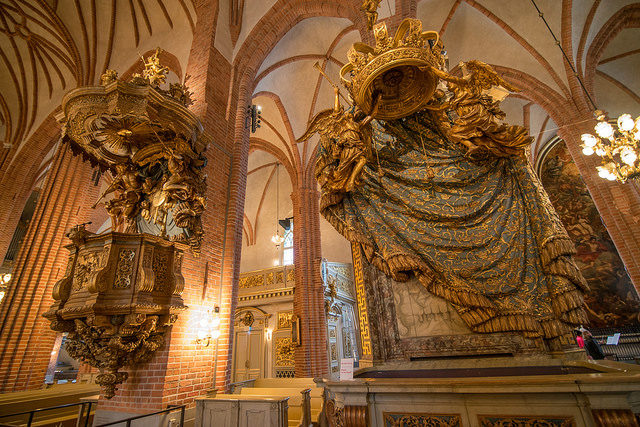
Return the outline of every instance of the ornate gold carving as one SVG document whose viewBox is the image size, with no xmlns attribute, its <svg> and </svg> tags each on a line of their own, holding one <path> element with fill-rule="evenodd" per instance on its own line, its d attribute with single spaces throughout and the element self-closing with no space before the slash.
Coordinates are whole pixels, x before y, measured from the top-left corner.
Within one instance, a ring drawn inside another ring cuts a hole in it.
<svg viewBox="0 0 640 427">
<path fill-rule="evenodd" d="M 365 11 L 367 18 L 367 29 L 372 30 L 378 18 L 377 10 L 381 1 L 382 0 L 364 0 L 361 6 L 361 10 Z"/>
<path fill-rule="evenodd" d="M 329 329 L 329 337 L 335 339 L 336 337 L 336 330 L 335 326 L 330 326 Z"/>
<path fill-rule="evenodd" d="M 341 79 L 362 111 L 372 111 L 377 96 L 382 95 L 374 118 L 389 120 L 404 117 L 424 108 L 436 89 L 437 78 L 431 71 L 431 67 L 442 68 L 444 64 L 443 48 L 436 31 L 422 32 L 422 24 L 420 20 L 407 18 L 400 25 L 394 37 L 390 39 L 385 23 L 374 26 L 375 48 L 362 43 L 355 43 L 348 53 L 349 62 L 340 71 Z"/>
<path fill-rule="evenodd" d="M 116 70 L 107 69 L 101 76 L 100 80 L 100 84 L 104 86 L 112 83 L 116 81 L 117 81 L 118 74 Z"/>
<path fill-rule="evenodd" d="M 478 415 L 478 422 L 481 427 L 508 427 L 512 426 L 535 427 L 574 427 L 576 424 L 573 417 L 553 416 L 530 416 Z M 632 424 L 610 424 L 607 423 L 598 425 L 634 425 Z M 633 420 L 635 425 L 635 419 L 632 413 L 630 420 Z"/>
<path fill-rule="evenodd" d="M 361 250 L 359 244 L 351 242 L 353 262 L 356 296 L 362 348 L 362 359 L 370 359 L 372 356 L 371 342 L 367 304 L 366 299 Z"/>
<path fill-rule="evenodd" d="M 135 250 L 131 249 L 120 249 L 118 257 L 118 262 L 115 277 L 114 284 L 114 288 L 119 289 L 123 289 L 130 288 L 134 264 L 133 262 L 135 257 Z"/>
<path fill-rule="evenodd" d="M 288 283 L 295 284 L 295 269 L 291 268 L 289 269 L 287 269 L 286 278 L 286 282 Z"/>
<path fill-rule="evenodd" d="M 100 250 L 98 251 L 84 252 L 79 254 L 75 269 L 73 283 L 73 290 L 78 290 L 83 288 L 89 281 L 91 273 L 100 267 L 104 266 L 104 253 Z M 68 263 L 67 270 L 70 266 Z M 73 267 L 72 263 L 70 267 Z"/>
<path fill-rule="evenodd" d="M 270 272 L 266 274 L 266 285 L 272 285 L 274 284 L 275 276 L 274 272 Z"/>
<path fill-rule="evenodd" d="M 324 411 L 327 418 L 328 423 L 330 427 L 345 427 L 344 408 L 337 405 L 334 399 L 327 400 L 326 393 L 325 389 L 325 394 Z"/>
<path fill-rule="evenodd" d="M 252 325 L 254 322 L 254 317 L 253 313 L 250 312 L 252 311 L 246 311 L 245 314 L 240 320 L 241 323 L 248 327 L 252 326 Z"/>
<path fill-rule="evenodd" d="M 97 327 L 80 319 L 74 319 L 74 329 L 69 333 L 66 343 L 66 349 L 71 356 L 102 370 L 96 378 L 96 383 L 102 387 L 105 398 L 109 399 L 113 397 L 117 389 L 116 385 L 125 381 L 129 374 L 125 372 L 118 372 L 118 368 L 126 364 L 133 365 L 144 363 L 150 360 L 156 350 L 164 344 L 164 339 L 162 335 L 157 333 L 158 316 L 137 315 L 130 324 L 129 334 L 113 336 L 107 327 Z M 124 316 L 112 319 L 112 323 L 124 323 Z"/>
<path fill-rule="evenodd" d="M 344 353 L 345 357 L 353 354 L 352 339 L 351 335 L 347 329 L 343 328 L 343 335 Z"/>
<path fill-rule="evenodd" d="M 190 102 L 189 91 L 182 85 L 171 85 L 169 90 L 160 89 L 159 84 L 164 82 L 166 67 L 159 66 L 158 51 L 146 60 L 144 74 L 136 76 L 129 82 L 118 81 L 115 71 L 107 71 L 101 78 L 101 86 L 76 88 L 63 98 L 63 138 L 71 143 L 72 148 L 102 168 L 110 170 L 114 179 L 99 199 L 114 195 L 104 204 L 112 220 L 113 230 L 134 233 L 143 230 L 169 239 L 188 243 L 197 254 L 203 238 L 201 216 L 206 204 L 206 184 L 203 170 L 206 160 L 203 154 L 209 139 L 197 118 L 184 106 Z M 170 215 L 174 220 L 173 224 L 166 224 Z"/>
<path fill-rule="evenodd" d="M 429 107 L 433 109 L 453 111 L 456 118 L 452 124 L 448 126 L 448 120 L 441 120 L 441 126 L 450 140 L 464 144 L 468 149 L 470 154 L 482 148 L 498 156 L 518 155 L 524 156 L 524 149 L 534 140 L 528 134 L 526 128 L 516 125 L 508 125 L 501 122 L 506 115 L 500 108 L 500 101 L 492 99 L 486 92 L 497 86 L 513 91 L 518 89 L 510 85 L 495 72 L 492 67 L 480 61 L 473 60 L 461 64 L 464 73 L 469 73 L 462 78 L 458 78 L 436 68 L 432 68 L 434 74 L 447 82 L 448 89 L 451 93 L 451 99 L 437 106 Z"/>
<path fill-rule="evenodd" d="M 261 274 L 251 275 L 252 276 L 247 276 L 240 278 L 239 287 L 242 288 L 249 288 L 253 287 L 262 286 L 264 285 L 264 276 L 261 272 Z"/>
<path fill-rule="evenodd" d="M 456 414 L 440 414 L 418 413 L 392 413 L 384 412 L 383 415 L 384 421 L 384 425 L 390 427 L 400 427 L 411 426 L 420 427 L 424 426 L 435 427 L 462 427 L 462 421 L 460 415 Z M 514 426 L 521 424 L 513 424 Z"/>
<path fill-rule="evenodd" d="M 289 311 L 287 312 L 278 312 L 278 319 L 277 328 L 280 329 L 290 329 L 292 326 L 292 321 L 293 313 Z"/>
<path fill-rule="evenodd" d="M 51 323 L 50 327 L 55 331 L 68 332 L 67 349 L 71 356 L 99 369 L 97 383 L 101 385 L 106 398 L 112 398 L 117 386 L 127 379 L 127 374 L 119 371 L 124 367 L 135 369 L 138 365 L 147 361 L 164 342 L 163 336 L 168 326 L 176 321 L 176 312 L 184 308 L 181 297 L 173 291 L 175 284 L 181 276 L 174 270 L 174 276 L 168 278 L 163 291 L 154 291 L 153 271 L 133 275 L 134 271 L 144 271 L 155 251 L 167 254 L 167 265 L 174 262 L 173 256 L 181 255 L 186 245 L 179 249 L 171 246 L 176 246 L 157 236 L 116 233 L 97 235 L 85 231 L 83 226 L 77 226 L 68 235 L 74 244 L 66 246 L 71 253 L 65 277 L 54 285 L 54 303 L 44 315 Z M 79 277 L 78 283 L 87 285 L 72 287 L 71 277 Z M 112 284 L 105 279 L 114 277 Z M 134 291 L 121 292 L 122 288 Z"/>
<path fill-rule="evenodd" d="M 335 101 L 333 110 L 325 110 L 314 116 L 306 131 L 297 142 L 302 142 L 307 140 L 316 133 L 321 133 L 321 145 L 315 167 L 315 176 L 324 192 L 333 192 L 337 193 L 350 192 L 355 186 L 362 170 L 371 154 L 371 129 L 370 122 L 375 114 L 377 107 L 377 101 L 373 106 L 370 114 L 365 117 L 361 114 L 344 109 L 339 100 L 339 90 L 337 85 L 334 89 L 335 93 Z"/>
<path fill-rule="evenodd" d="M 337 348 L 336 343 L 330 343 L 330 356 L 332 361 L 336 361 L 338 358 L 337 352 Z"/>
<path fill-rule="evenodd" d="M 156 250 L 154 253 L 153 263 L 152 268 L 154 272 L 155 277 L 154 291 L 162 291 L 166 290 L 166 286 L 169 278 L 168 274 L 169 260 L 169 255 L 165 252 Z"/>
<path fill-rule="evenodd" d="M 280 283 L 284 283 L 284 272 L 282 271 L 277 271 L 275 277 L 275 283 L 279 284 Z"/>
<path fill-rule="evenodd" d="M 276 356 L 275 365 L 277 367 L 291 367 L 295 366 L 294 355 L 294 348 L 290 337 L 280 337 L 275 339 L 275 352 Z"/>
<path fill-rule="evenodd" d="M 158 48 L 153 55 L 149 56 L 145 62 L 143 57 L 144 66 L 145 66 L 141 76 L 138 74 L 134 74 L 134 78 L 138 78 L 141 77 L 147 81 L 151 86 L 157 86 L 161 83 L 165 83 L 166 77 L 169 71 L 168 67 L 160 65 L 160 61 L 158 57 L 160 52 L 160 48 Z"/>
</svg>

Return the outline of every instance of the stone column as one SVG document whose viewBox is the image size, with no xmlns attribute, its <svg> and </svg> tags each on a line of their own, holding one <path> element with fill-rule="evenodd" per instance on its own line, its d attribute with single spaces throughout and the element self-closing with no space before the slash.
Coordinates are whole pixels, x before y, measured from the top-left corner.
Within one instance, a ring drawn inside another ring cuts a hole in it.
<svg viewBox="0 0 640 427">
<path fill-rule="evenodd" d="M 324 303 L 324 286 L 322 281 L 320 268 L 321 256 L 320 225 L 319 217 L 318 194 L 315 181 L 304 183 L 296 192 L 292 193 L 294 218 L 294 256 L 296 288 L 295 287 L 293 313 L 299 317 L 301 328 L 301 345 L 295 348 L 295 377 L 318 377 L 328 374 L 327 343 L 327 327 Z"/>
<path fill-rule="evenodd" d="M 60 278 L 67 261 L 67 251 L 62 246 L 70 241 L 64 235 L 72 226 L 86 221 L 90 214 L 92 205 L 100 188 L 91 182 L 92 168 L 79 157 L 74 156 L 66 144 L 61 144 L 56 152 L 35 212 L 14 265 L 13 278 L 0 308 L 0 392 L 20 391 L 40 388 L 43 383 L 57 334 L 49 328 L 49 322 L 41 316 L 52 303 L 52 290 L 56 280 Z"/>
</svg>

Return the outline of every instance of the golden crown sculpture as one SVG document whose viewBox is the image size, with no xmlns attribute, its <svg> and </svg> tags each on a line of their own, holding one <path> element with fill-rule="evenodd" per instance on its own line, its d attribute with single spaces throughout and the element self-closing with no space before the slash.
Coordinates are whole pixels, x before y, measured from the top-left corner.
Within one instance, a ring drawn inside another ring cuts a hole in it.
<svg viewBox="0 0 640 427">
<path fill-rule="evenodd" d="M 381 95 L 375 118 L 388 120 L 404 117 L 420 110 L 428 103 L 436 88 L 438 81 L 437 77 L 431 70 L 431 66 L 442 70 L 444 63 L 443 46 L 439 39 L 438 33 L 434 31 L 423 32 L 421 20 L 408 18 L 401 23 L 394 37 L 390 39 L 385 23 L 374 26 L 375 48 L 362 43 L 355 43 L 348 53 L 349 62 L 340 71 L 341 80 L 352 96 L 357 105 L 365 112 L 371 111 L 374 98 Z"/>
</svg>

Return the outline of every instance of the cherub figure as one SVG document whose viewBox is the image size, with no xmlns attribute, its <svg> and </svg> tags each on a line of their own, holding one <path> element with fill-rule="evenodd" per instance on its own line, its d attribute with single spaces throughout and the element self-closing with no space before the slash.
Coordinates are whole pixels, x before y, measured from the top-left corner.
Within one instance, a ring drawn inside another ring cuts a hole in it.
<svg viewBox="0 0 640 427">
<path fill-rule="evenodd" d="M 377 110 L 380 96 L 377 96 L 371 113 L 363 118 L 364 113 L 358 110 L 353 111 L 345 110 L 339 100 L 339 88 L 334 85 L 335 97 L 334 108 L 322 111 L 313 118 L 306 132 L 297 142 L 302 142 L 308 139 L 317 132 L 321 134 L 320 148 L 315 168 L 316 177 L 321 186 L 331 192 L 348 192 L 352 191 L 363 168 L 371 151 L 371 129 L 369 125 Z"/>
<path fill-rule="evenodd" d="M 161 83 L 165 83 L 166 75 L 169 71 L 168 67 L 160 65 L 160 60 L 158 56 L 161 50 L 158 48 L 155 53 L 147 58 L 146 62 L 144 62 L 145 68 L 142 73 L 142 77 L 148 80 L 149 84 L 152 86 L 157 86 Z"/>
<path fill-rule="evenodd" d="M 113 192 L 118 192 L 117 196 L 105 203 L 105 207 L 112 219 L 112 227 L 114 231 L 121 229 L 123 225 L 126 225 L 125 232 L 136 232 L 135 217 L 139 211 L 140 192 L 142 187 L 139 181 L 137 172 L 134 166 L 130 164 L 118 164 L 115 166 L 116 174 L 112 183 L 103 193 L 98 200 Z"/>
<path fill-rule="evenodd" d="M 532 140 L 525 128 L 515 125 L 506 125 L 501 122 L 505 117 L 505 113 L 500 109 L 499 103 L 485 93 L 494 86 L 501 86 L 510 91 L 518 91 L 518 89 L 510 85 L 495 72 L 488 64 L 475 60 L 461 64 L 463 69 L 464 77 L 458 78 L 434 67 L 431 69 L 438 77 L 447 82 L 448 90 L 454 95 L 449 101 L 443 104 L 441 108 L 452 110 L 457 116 L 452 124 L 446 131 L 451 140 L 464 144 L 468 149 L 469 155 L 483 148 L 497 155 L 523 155 L 523 149 L 531 144 Z"/>
<path fill-rule="evenodd" d="M 374 26 L 378 18 L 377 10 L 381 1 L 382 0 L 364 0 L 361 6 L 361 10 L 365 12 L 367 16 L 367 26 L 370 31 Z"/>
</svg>

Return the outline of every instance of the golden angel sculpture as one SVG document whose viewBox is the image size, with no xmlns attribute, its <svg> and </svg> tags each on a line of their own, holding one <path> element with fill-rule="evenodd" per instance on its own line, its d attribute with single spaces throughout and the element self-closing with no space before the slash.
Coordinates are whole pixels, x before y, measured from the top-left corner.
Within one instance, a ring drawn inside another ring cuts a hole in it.
<svg viewBox="0 0 640 427">
<path fill-rule="evenodd" d="M 298 142 L 306 141 L 315 133 L 321 133 L 321 150 L 316 164 L 315 175 L 322 188 L 332 192 L 348 192 L 353 189 L 364 166 L 371 156 L 371 129 L 369 125 L 377 109 L 377 104 L 374 104 L 373 110 L 370 114 L 365 116 L 362 112 L 353 107 L 353 111 L 345 110 L 340 103 L 339 87 L 334 87 L 335 97 L 334 108 L 325 110 L 317 114 L 310 123 L 308 129 Z"/>
<path fill-rule="evenodd" d="M 447 300 L 473 332 L 515 332 L 545 348 L 557 350 L 567 345 L 570 328 L 587 321 L 582 307 L 586 284 L 571 256 L 576 251 L 523 152 L 531 141 L 524 128 L 503 123 L 504 113 L 486 91 L 495 86 L 515 90 L 488 65 L 474 60 L 463 65 L 463 77 L 456 77 L 445 71 L 442 45 L 435 32 L 422 32 L 420 20 L 403 21 L 394 37 L 377 37 L 375 48 L 356 42 L 349 56 L 350 62 L 341 69 L 342 81 L 356 105 L 349 111 L 339 105 L 337 91 L 335 107 L 315 116 L 302 140 L 317 132 L 321 134 L 315 173 L 321 187 L 320 212 L 343 236 L 360 247 L 370 264 L 399 282 L 416 276 L 429 293 Z M 374 33 L 386 35 L 386 28 L 375 28 Z"/>
<path fill-rule="evenodd" d="M 524 127 L 515 125 L 508 125 L 501 122 L 506 117 L 498 102 L 485 92 L 495 86 L 500 86 L 512 92 L 519 91 L 503 79 L 488 65 L 476 60 L 460 64 L 465 76 L 461 78 L 453 76 L 434 67 L 431 70 L 440 78 L 447 83 L 447 88 L 452 94 L 452 98 L 440 107 L 455 112 L 456 117 L 452 124 L 447 127 L 447 136 L 452 140 L 464 144 L 471 154 L 481 149 L 485 149 L 496 155 L 524 155 L 524 149 L 530 145 L 532 140 Z"/>
</svg>

